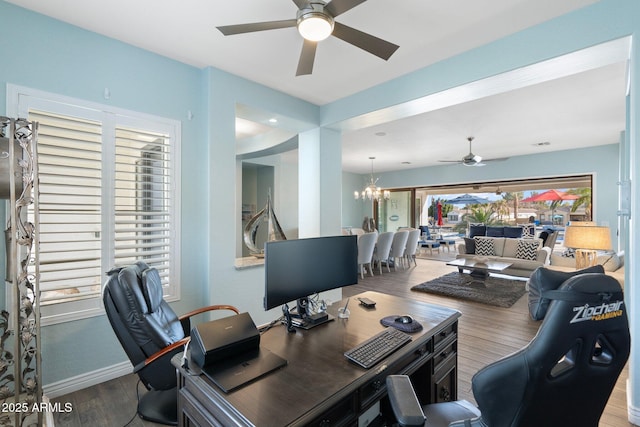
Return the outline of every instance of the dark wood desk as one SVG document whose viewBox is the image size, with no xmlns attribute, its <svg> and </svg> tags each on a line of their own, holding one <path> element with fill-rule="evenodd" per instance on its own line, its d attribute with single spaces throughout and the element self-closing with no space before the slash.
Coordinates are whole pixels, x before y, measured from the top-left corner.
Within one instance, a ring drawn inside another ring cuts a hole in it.
<svg viewBox="0 0 640 427">
<path fill-rule="evenodd" d="M 375 309 L 365 309 L 353 296 L 349 305 L 351 316 L 347 319 L 337 319 L 337 309 L 345 304 L 346 300 L 332 305 L 327 312 L 336 316 L 335 320 L 308 330 L 299 330 L 289 334 L 284 326 L 276 326 L 261 335 L 261 346 L 288 360 L 288 365 L 230 393 L 226 394 L 204 376 L 191 374 L 178 367 L 179 407 L 179 426 L 220 426 L 346 426 L 357 425 L 358 417 L 380 400 L 382 416 L 391 418 L 386 397 L 385 377 L 391 374 L 406 374 L 411 376 L 419 399 L 424 403 L 452 400 L 457 398 L 457 323 L 460 313 L 456 310 L 375 292 L 367 292 L 357 296 L 365 296 L 377 302 Z M 383 329 L 379 319 L 394 314 L 408 314 L 423 324 L 423 330 L 412 335 L 412 341 L 368 371 L 348 361 L 343 353 Z"/>
</svg>

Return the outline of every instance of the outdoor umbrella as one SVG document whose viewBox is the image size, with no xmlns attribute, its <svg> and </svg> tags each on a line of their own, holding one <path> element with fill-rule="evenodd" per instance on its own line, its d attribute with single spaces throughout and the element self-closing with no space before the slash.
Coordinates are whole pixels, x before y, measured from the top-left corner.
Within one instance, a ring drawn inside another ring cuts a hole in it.
<svg viewBox="0 0 640 427">
<path fill-rule="evenodd" d="M 569 194 L 565 192 L 552 189 L 544 192 L 521 200 L 521 202 L 528 202 L 551 201 L 556 201 L 575 200 L 579 198 L 577 195 Z"/>
<path fill-rule="evenodd" d="M 445 203 L 452 204 L 470 205 L 477 204 L 486 204 L 490 203 L 490 200 L 480 197 L 469 194 L 464 194 L 459 196 L 452 199 L 446 200 Z M 469 222 L 467 218 L 467 229 L 469 226 Z"/>
<path fill-rule="evenodd" d="M 445 203 L 452 204 L 462 204 L 466 205 L 477 204 L 485 204 L 490 203 L 490 200 L 480 197 L 469 194 L 464 194 L 459 196 L 452 199 L 446 200 Z"/>
<path fill-rule="evenodd" d="M 579 199 L 579 196 L 556 190 L 552 189 L 539 194 L 521 200 L 521 202 L 535 202 L 548 201 L 552 202 L 559 201 L 574 200 Z M 551 219 L 552 225 L 554 221 L 555 206 L 551 203 Z"/>
<path fill-rule="evenodd" d="M 437 224 L 438 226 L 442 226 L 443 225 L 442 210 L 442 205 L 440 201 L 438 201 L 437 206 Z"/>
</svg>

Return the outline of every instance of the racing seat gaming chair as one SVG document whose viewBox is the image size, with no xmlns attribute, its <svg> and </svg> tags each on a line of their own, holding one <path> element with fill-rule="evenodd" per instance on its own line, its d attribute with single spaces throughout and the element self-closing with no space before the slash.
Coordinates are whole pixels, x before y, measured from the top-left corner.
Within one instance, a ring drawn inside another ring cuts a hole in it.
<svg viewBox="0 0 640 427">
<path fill-rule="evenodd" d="M 596 427 L 619 375 L 626 363 L 630 352 L 630 333 L 622 289 L 616 279 L 601 273 L 589 273 L 575 276 L 565 281 L 558 290 L 542 295 L 552 300 L 546 315 L 536 335 L 529 344 L 522 349 L 479 370 L 472 379 L 472 390 L 479 409 L 466 401 L 436 403 L 420 407 L 408 377 L 404 376 L 387 376 L 387 387 L 393 410 L 401 426 L 418 426 L 441 427 L 447 426 L 526 427 L 554 426 Z"/>
<path fill-rule="evenodd" d="M 237 308 L 227 305 L 217 305 L 204 307 L 178 317 L 163 298 L 162 284 L 157 270 L 140 261 L 130 266 L 109 270 L 103 293 L 103 300 L 107 316 L 117 337 L 130 360 L 137 375 L 148 390 L 138 401 L 137 414 L 143 419 L 158 423 L 172 425 L 177 425 L 177 394 L 176 371 L 170 361 L 173 356 L 182 350 L 188 340 L 191 329 L 190 317 L 211 310 L 225 309 L 239 313 Z"/>
</svg>

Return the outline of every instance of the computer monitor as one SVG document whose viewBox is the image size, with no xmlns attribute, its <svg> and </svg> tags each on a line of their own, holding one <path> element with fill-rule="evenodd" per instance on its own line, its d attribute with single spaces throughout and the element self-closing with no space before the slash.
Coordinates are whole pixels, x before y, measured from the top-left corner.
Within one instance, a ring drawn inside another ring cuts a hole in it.
<svg viewBox="0 0 640 427">
<path fill-rule="evenodd" d="M 305 298 L 316 293 L 358 283 L 357 240 L 357 236 L 331 236 L 292 240 L 272 241 L 265 243 L 265 287 L 264 306 L 266 310 Z"/>
</svg>

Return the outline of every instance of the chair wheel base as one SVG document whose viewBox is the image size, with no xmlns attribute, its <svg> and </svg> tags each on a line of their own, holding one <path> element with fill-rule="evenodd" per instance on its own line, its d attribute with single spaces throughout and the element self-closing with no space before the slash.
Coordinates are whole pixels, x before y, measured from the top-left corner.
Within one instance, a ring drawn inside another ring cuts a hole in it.
<svg viewBox="0 0 640 427">
<path fill-rule="evenodd" d="M 137 410 L 138 414 L 142 419 L 156 423 L 177 426 L 177 388 L 173 388 L 168 390 L 151 390 L 144 394 L 140 399 Z"/>
</svg>

